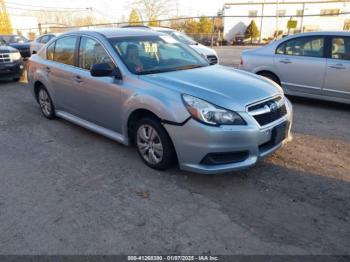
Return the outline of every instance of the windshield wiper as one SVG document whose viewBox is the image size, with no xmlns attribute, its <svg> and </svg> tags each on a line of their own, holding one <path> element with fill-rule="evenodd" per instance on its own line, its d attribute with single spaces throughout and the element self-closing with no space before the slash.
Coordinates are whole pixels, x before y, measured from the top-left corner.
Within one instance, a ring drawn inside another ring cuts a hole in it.
<svg viewBox="0 0 350 262">
<path fill-rule="evenodd" d="M 164 70 L 158 69 L 154 69 L 152 70 L 148 70 L 142 71 L 138 73 L 139 75 L 150 74 L 163 73 L 168 71 L 168 69 L 162 69 Z"/>
<path fill-rule="evenodd" d="M 150 74 L 163 73 L 167 72 L 176 71 L 192 69 L 196 68 L 205 67 L 202 65 L 188 65 L 184 66 L 181 66 L 172 68 L 160 69 L 155 69 L 147 70 L 137 73 L 140 75 Z"/>
<path fill-rule="evenodd" d="M 196 68 L 205 67 L 202 65 L 186 65 L 184 66 L 175 67 L 174 70 L 174 71 L 183 70 L 192 69 Z"/>
</svg>

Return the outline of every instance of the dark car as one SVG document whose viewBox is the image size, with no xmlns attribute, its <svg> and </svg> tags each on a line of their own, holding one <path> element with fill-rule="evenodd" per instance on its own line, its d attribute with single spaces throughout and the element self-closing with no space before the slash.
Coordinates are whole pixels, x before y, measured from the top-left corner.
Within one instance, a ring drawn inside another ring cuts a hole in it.
<svg viewBox="0 0 350 262">
<path fill-rule="evenodd" d="M 30 41 L 24 37 L 19 35 L 0 35 L 0 42 L 1 44 L 10 46 L 19 50 L 20 53 L 23 58 L 27 58 L 31 56 L 30 49 Z"/>
<path fill-rule="evenodd" d="M 13 80 L 18 81 L 24 69 L 23 60 L 18 50 L 12 47 L 3 45 L 0 45 L 0 79 L 5 80 Z"/>
</svg>

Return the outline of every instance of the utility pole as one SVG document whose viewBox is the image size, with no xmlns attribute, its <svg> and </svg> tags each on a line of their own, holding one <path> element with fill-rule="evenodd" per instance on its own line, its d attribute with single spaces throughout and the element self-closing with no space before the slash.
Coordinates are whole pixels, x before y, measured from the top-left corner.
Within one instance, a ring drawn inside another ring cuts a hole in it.
<svg viewBox="0 0 350 262">
<path fill-rule="evenodd" d="M 278 26 L 279 20 L 279 11 L 278 13 L 279 7 L 279 0 L 277 0 L 276 7 L 276 39 L 278 39 L 279 34 L 278 30 L 279 32 L 279 24 Z"/>
<path fill-rule="evenodd" d="M 6 4 L 4 0 L 0 0 L 0 33 L 5 34 L 10 34 L 14 31 L 13 30 L 9 15 L 7 11 Z"/>
<path fill-rule="evenodd" d="M 211 37 L 211 48 L 213 48 L 214 42 L 214 38 L 215 24 L 215 17 L 212 17 L 212 22 Z"/>
<path fill-rule="evenodd" d="M 303 2 L 302 9 L 302 11 L 301 24 L 300 31 L 303 32 L 304 31 L 303 28 L 304 17 L 305 7 L 305 2 Z"/>
<path fill-rule="evenodd" d="M 262 9 L 261 18 L 260 29 L 259 42 L 261 45 L 262 41 L 262 33 L 263 25 L 264 11 L 265 3 L 262 3 Z"/>
</svg>

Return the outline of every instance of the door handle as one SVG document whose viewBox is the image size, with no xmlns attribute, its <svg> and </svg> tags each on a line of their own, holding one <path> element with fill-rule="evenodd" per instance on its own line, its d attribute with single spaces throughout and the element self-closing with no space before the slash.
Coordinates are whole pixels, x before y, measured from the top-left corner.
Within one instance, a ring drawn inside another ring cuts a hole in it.
<svg viewBox="0 0 350 262">
<path fill-rule="evenodd" d="M 288 59 L 284 59 L 279 61 L 281 63 L 286 64 L 293 63 Z"/>
<path fill-rule="evenodd" d="M 81 76 L 78 76 L 78 75 L 74 77 L 74 80 L 78 83 L 84 82 L 83 81 L 82 79 Z"/>
<path fill-rule="evenodd" d="M 50 73 L 51 72 L 50 67 L 46 67 L 45 69 L 47 73 Z"/>
<path fill-rule="evenodd" d="M 346 69 L 346 67 L 342 64 L 336 64 L 334 65 L 329 65 L 330 68 L 339 69 Z"/>
</svg>

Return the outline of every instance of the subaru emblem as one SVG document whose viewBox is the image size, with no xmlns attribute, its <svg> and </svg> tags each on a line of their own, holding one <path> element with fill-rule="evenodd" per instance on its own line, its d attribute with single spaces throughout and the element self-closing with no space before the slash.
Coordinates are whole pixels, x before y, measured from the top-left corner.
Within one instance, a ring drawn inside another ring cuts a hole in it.
<svg viewBox="0 0 350 262">
<path fill-rule="evenodd" d="M 278 106 L 276 102 L 272 102 L 269 106 L 271 112 L 276 112 L 278 110 Z"/>
</svg>

